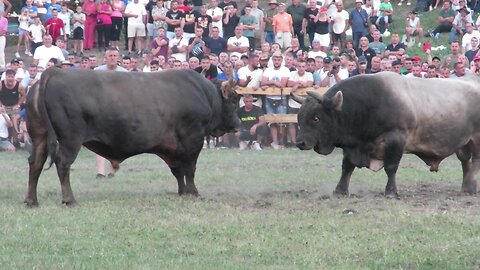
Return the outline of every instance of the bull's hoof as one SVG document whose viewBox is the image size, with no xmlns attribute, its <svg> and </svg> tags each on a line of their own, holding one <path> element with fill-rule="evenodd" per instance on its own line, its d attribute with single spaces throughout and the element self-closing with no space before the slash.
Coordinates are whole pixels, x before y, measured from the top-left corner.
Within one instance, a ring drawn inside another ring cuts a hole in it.
<svg viewBox="0 0 480 270">
<path fill-rule="evenodd" d="M 38 207 L 39 205 L 37 200 L 34 200 L 27 198 L 24 200 L 24 204 L 25 203 L 27 207 L 31 208 Z"/>
<path fill-rule="evenodd" d="M 182 191 L 181 193 L 179 190 L 179 195 L 183 196 L 187 195 L 194 196 L 199 196 L 199 194 L 195 186 L 191 187 L 186 186 Z"/>
<path fill-rule="evenodd" d="M 461 192 L 469 195 L 472 195 L 477 193 L 477 187 L 476 183 L 471 183 L 469 184 L 463 184 L 461 190 Z"/>
<path fill-rule="evenodd" d="M 63 204 L 68 207 L 73 207 L 78 206 L 78 204 L 75 200 L 71 200 L 67 201 L 63 200 L 62 203 Z"/>
<path fill-rule="evenodd" d="M 349 192 L 348 190 L 344 190 L 339 188 L 336 188 L 333 193 L 334 196 L 337 197 L 345 197 L 349 196 Z"/>
<path fill-rule="evenodd" d="M 397 191 L 395 190 L 385 190 L 385 193 L 384 194 L 386 198 L 397 199 L 399 199 L 399 196 Z"/>
</svg>

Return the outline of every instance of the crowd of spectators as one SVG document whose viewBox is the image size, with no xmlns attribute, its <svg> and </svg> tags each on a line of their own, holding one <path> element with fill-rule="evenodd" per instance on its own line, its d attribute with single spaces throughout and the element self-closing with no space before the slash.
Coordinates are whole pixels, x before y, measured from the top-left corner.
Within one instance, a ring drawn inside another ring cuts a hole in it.
<svg viewBox="0 0 480 270">
<path fill-rule="evenodd" d="M 240 8 L 234 0 L 208 0 L 207 4 L 200 0 L 158 0 L 125 2 L 121 0 L 85 0 L 71 10 L 64 4 L 53 0 L 47 4 L 40 0 L 27 0 L 19 15 L 18 42 L 14 59 L 6 65 L 2 46 L 5 36 L 4 17 L 0 16 L 0 68 L 8 70 L 3 75 L 6 79 L 0 90 L 0 103 L 17 123 L 0 122 L 0 132 L 3 124 L 13 130 L 12 143 L 19 139 L 21 117 L 15 117 L 30 86 L 37 80 L 44 69 L 55 65 L 63 68 L 109 70 L 136 72 L 160 72 L 166 69 L 193 69 L 204 74 L 207 79 L 227 79 L 234 76 L 240 86 L 258 89 L 291 87 L 295 89 L 309 87 L 330 87 L 352 76 L 390 71 L 410 77 L 427 78 L 457 78 L 480 73 L 480 54 L 478 46 L 480 18 L 473 22 L 474 8 L 467 6 L 464 0 L 443 1 L 437 25 L 432 31 L 424 31 L 417 13 L 418 7 L 410 12 L 407 18 L 394 18 L 393 4 L 388 0 L 356 0 L 353 8 L 347 12 L 341 0 L 309 1 L 305 4 L 295 0 L 288 4 L 271 0 L 262 8 L 256 0 L 249 0 Z M 257 127 L 265 125 L 263 114 L 295 114 L 301 105 L 283 95 L 266 96 L 248 96 L 247 102 L 241 101 L 242 110 L 238 114 L 254 111 L 256 116 L 248 115 L 244 130 L 254 134 L 237 133 L 241 148 L 261 149 L 256 133 Z M 450 54 L 443 59 L 433 55 L 427 39 L 439 38 L 442 33 L 450 33 Z M 271 147 L 278 149 L 284 142 L 278 135 L 278 125 L 269 125 Z M 413 46 L 423 47 L 424 56 L 407 55 L 405 49 Z M 296 125 L 291 123 L 288 127 L 288 141 L 294 144 L 296 139 Z M 389 24 L 405 24 L 404 32 L 389 32 Z M 25 59 L 21 59 L 20 46 L 25 46 Z M 102 59 L 96 57 L 96 51 L 105 52 Z M 438 2 L 428 4 L 433 8 L 440 8 Z M 33 63 L 25 69 L 23 60 Z M 123 33 L 126 44 L 121 43 Z M 261 108 L 253 110 L 252 105 Z M 240 138 L 250 138 L 247 142 Z"/>
</svg>

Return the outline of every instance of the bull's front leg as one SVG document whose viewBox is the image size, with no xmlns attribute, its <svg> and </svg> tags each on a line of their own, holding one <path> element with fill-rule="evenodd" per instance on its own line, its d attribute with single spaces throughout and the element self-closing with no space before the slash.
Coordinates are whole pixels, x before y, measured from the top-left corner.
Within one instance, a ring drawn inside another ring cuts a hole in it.
<svg viewBox="0 0 480 270">
<path fill-rule="evenodd" d="M 171 166 L 170 168 L 172 173 L 175 177 L 177 179 L 178 189 L 178 194 L 181 195 L 185 194 L 185 182 L 184 177 L 185 179 L 185 174 L 183 168 L 184 167 L 175 167 Z"/>
<path fill-rule="evenodd" d="M 344 152 L 344 155 L 342 163 L 342 174 L 340 180 L 335 189 L 334 194 L 337 195 L 348 196 L 349 194 L 349 184 L 351 176 L 355 168 L 355 165 L 351 163 L 346 154 Z"/>
</svg>

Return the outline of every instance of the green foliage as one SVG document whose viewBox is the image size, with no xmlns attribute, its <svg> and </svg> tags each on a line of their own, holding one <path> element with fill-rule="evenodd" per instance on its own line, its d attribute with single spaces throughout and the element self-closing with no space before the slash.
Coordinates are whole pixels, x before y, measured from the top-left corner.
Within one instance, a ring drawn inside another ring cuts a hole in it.
<svg viewBox="0 0 480 270">
<path fill-rule="evenodd" d="M 2 240 L 0 262 L 3 269 L 361 269 L 478 269 L 480 265 L 478 258 L 480 230 L 479 205 L 478 197 L 459 194 L 461 174 L 459 162 L 453 158 L 444 161 L 438 173 L 431 173 L 419 159 L 410 155 L 404 157 L 398 175 L 399 199 L 389 199 L 381 195 L 386 183 L 386 177 L 383 171 L 375 173 L 364 169 L 354 171 L 350 190 L 352 194 L 349 198 L 336 198 L 331 196 L 341 170 L 341 151 L 336 151 L 328 157 L 292 149 L 279 151 L 265 150 L 260 152 L 228 150 L 206 150 L 202 152 L 197 168 L 197 186 L 202 196 L 198 198 L 176 196 L 176 182 L 165 164 L 154 155 L 142 155 L 125 161 L 114 179 L 95 180 L 95 156 L 86 150 L 81 152 L 71 171 L 72 187 L 80 206 L 70 209 L 60 205 L 60 185 L 54 169 L 43 172 L 38 188 L 40 208 L 26 209 L 22 202 L 26 189 L 28 167 L 25 152 L 11 153 L 0 153 L 2 167 L 0 197 L 0 236 Z"/>
</svg>

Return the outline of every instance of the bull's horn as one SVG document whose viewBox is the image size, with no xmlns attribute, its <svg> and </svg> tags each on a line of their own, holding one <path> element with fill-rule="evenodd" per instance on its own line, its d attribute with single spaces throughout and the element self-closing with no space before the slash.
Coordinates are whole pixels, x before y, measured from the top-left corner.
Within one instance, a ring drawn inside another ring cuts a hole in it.
<svg viewBox="0 0 480 270">
<path fill-rule="evenodd" d="M 293 93 L 291 93 L 291 95 L 292 99 L 301 104 L 303 104 L 305 102 L 306 98 Z"/>
<path fill-rule="evenodd" d="M 323 103 L 323 101 L 324 99 L 322 94 L 316 91 L 307 91 L 307 94 L 312 97 L 316 99 L 319 103 Z"/>
<path fill-rule="evenodd" d="M 343 93 L 340 91 L 338 91 L 334 96 L 332 99 L 332 104 L 334 109 L 338 111 L 340 111 L 343 103 Z"/>
</svg>

